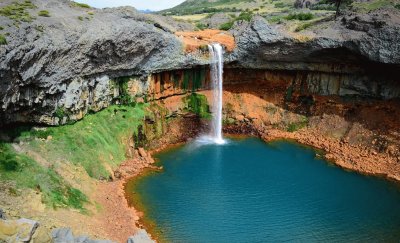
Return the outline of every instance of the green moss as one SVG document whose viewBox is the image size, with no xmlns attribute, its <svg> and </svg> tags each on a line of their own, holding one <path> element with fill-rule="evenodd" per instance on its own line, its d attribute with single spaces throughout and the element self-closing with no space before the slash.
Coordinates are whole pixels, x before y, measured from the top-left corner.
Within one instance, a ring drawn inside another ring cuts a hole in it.
<svg viewBox="0 0 400 243">
<path fill-rule="evenodd" d="M 5 36 L 0 34 L 0 45 L 6 45 L 7 43 L 6 37 Z"/>
<path fill-rule="evenodd" d="M 179 87 L 180 77 L 179 73 L 173 73 L 172 75 L 172 79 L 174 88 L 175 88 Z"/>
<path fill-rule="evenodd" d="M 22 2 L 14 2 L 1 8 L 0 9 L 0 15 L 3 16 L 7 17 L 15 21 L 16 24 L 22 22 L 32 22 L 35 18 L 31 16 L 27 10 L 30 9 L 34 9 L 37 7 L 30 1 L 26 1 Z"/>
<path fill-rule="evenodd" d="M 60 119 L 64 118 L 64 117 L 68 116 L 68 114 L 65 108 L 63 107 L 58 107 L 54 113 L 53 112 L 53 116 L 58 117 Z"/>
<path fill-rule="evenodd" d="M 183 101 L 185 105 L 185 109 L 188 111 L 198 115 L 199 117 L 204 118 L 210 118 L 211 116 L 210 110 L 209 107 L 206 96 L 204 95 L 199 94 L 195 93 L 191 93 L 191 94 L 183 98 Z"/>
<path fill-rule="evenodd" d="M 44 167 L 25 155 L 17 153 L 8 143 L 0 142 L 0 180 L 7 181 L 14 181 L 18 188 L 30 188 L 42 192 L 42 199 L 44 203 L 55 208 L 62 207 L 70 207 L 82 210 L 84 210 L 84 203 L 87 202 L 87 197 L 80 191 L 68 185 L 68 183 L 61 178 L 53 169 Z"/>
<path fill-rule="evenodd" d="M 307 117 L 304 117 L 302 121 L 298 122 L 292 123 L 289 124 L 287 130 L 289 132 L 294 132 L 299 130 L 307 126 L 309 121 Z"/>
<path fill-rule="evenodd" d="M 45 10 L 42 10 L 38 12 L 38 15 L 44 17 L 50 17 L 50 15 L 49 11 Z"/>
<path fill-rule="evenodd" d="M 134 106 L 136 105 L 136 101 L 132 95 L 130 95 L 129 90 L 128 84 L 129 82 L 133 77 L 127 76 L 122 77 L 116 78 L 116 83 L 117 83 L 119 88 L 119 92 L 120 96 L 119 95 L 119 100 L 122 105 L 129 105 Z"/>
<path fill-rule="evenodd" d="M 187 90 L 189 89 L 189 85 L 191 78 L 191 70 L 184 70 L 183 81 L 181 85 L 181 87 L 183 90 Z"/>
</svg>

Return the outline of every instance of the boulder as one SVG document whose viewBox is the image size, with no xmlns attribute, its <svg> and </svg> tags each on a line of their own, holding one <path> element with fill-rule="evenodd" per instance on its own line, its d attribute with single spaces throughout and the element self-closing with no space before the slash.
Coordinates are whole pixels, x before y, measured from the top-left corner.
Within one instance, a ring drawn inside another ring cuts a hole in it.
<svg viewBox="0 0 400 243">
<path fill-rule="evenodd" d="M 135 235 L 128 238 L 127 243 L 154 243 L 156 242 L 152 240 L 146 231 L 147 230 L 141 229 L 135 234 Z"/>
<path fill-rule="evenodd" d="M 71 229 L 69 228 L 57 228 L 59 229 L 54 229 L 51 234 L 53 243 L 113 243 L 112 241 L 108 240 L 93 240 L 91 239 L 87 236 L 82 236 L 74 237 L 74 236 Z"/>
<path fill-rule="evenodd" d="M 36 230 L 39 226 L 38 222 L 33 220 L 22 218 L 21 219 L 15 220 L 0 220 L 0 240 L 3 240 L 7 242 L 28 242 L 32 239 L 32 235 L 34 234 Z"/>
<path fill-rule="evenodd" d="M 0 219 L 5 220 L 6 218 L 5 212 L 1 209 L 0 210 Z"/>
</svg>

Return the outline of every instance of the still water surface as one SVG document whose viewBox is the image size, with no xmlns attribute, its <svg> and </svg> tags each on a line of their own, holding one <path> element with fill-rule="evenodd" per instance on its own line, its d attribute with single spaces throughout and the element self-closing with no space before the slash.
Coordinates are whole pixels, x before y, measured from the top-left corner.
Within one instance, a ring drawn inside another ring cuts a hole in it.
<svg viewBox="0 0 400 243">
<path fill-rule="evenodd" d="M 156 224 L 156 230 L 167 242 L 274 242 L 289 241 L 312 242 L 333 242 L 398 241 L 400 237 L 400 193 L 397 186 L 383 180 L 345 171 L 315 157 L 316 151 L 286 140 L 267 144 L 255 137 L 237 140 L 231 140 L 226 145 L 201 145 L 193 143 L 156 155 L 164 169 L 162 173 L 153 173 L 137 180 L 133 189 L 140 195 L 141 204 L 146 205 L 144 209 L 146 217 Z"/>
</svg>

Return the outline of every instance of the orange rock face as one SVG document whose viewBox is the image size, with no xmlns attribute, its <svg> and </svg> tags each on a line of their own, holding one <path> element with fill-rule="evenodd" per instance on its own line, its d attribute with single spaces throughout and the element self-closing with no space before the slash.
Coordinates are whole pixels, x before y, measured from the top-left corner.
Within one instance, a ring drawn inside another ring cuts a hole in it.
<svg viewBox="0 0 400 243">
<path fill-rule="evenodd" d="M 192 32 L 176 32 L 175 35 L 177 35 L 185 45 L 185 49 L 187 52 L 191 52 L 201 48 L 203 46 L 207 45 L 211 43 L 219 43 L 226 47 L 227 52 L 232 52 L 235 47 L 235 41 L 233 36 L 229 32 L 218 30 L 214 30 L 209 29 L 205 30 Z"/>
</svg>

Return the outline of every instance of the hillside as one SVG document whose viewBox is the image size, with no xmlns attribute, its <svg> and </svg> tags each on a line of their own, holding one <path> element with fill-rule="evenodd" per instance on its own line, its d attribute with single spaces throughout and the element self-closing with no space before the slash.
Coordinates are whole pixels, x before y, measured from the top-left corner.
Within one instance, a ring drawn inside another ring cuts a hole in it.
<svg viewBox="0 0 400 243">
<path fill-rule="evenodd" d="M 235 22 L 242 21 L 249 21 L 253 16 L 257 15 L 261 16 L 271 24 L 278 25 L 287 32 L 300 32 L 316 25 L 321 25 L 334 19 L 337 7 L 335 0 L 254 0 L 250 1 L 240 0 L 203 0 L 199 1 L 193 0 L 188 0 L 175 7 L 159 12 L 159 14 L 171 16 L 177 20 L 194 24 L 199 29 L 207 29 L 205 28 L 228 30 L 232 28 Z M 355 0 L 344 0 L 341 4 L 339 9 L 340 13 L 348 12 L 365 13 L 382 9 L 396 9 L 400 12 L 400 0 L 371 0 L 367 1 Z M 322 26 L 316 29 L 325 28 Z"/>
</svg>

